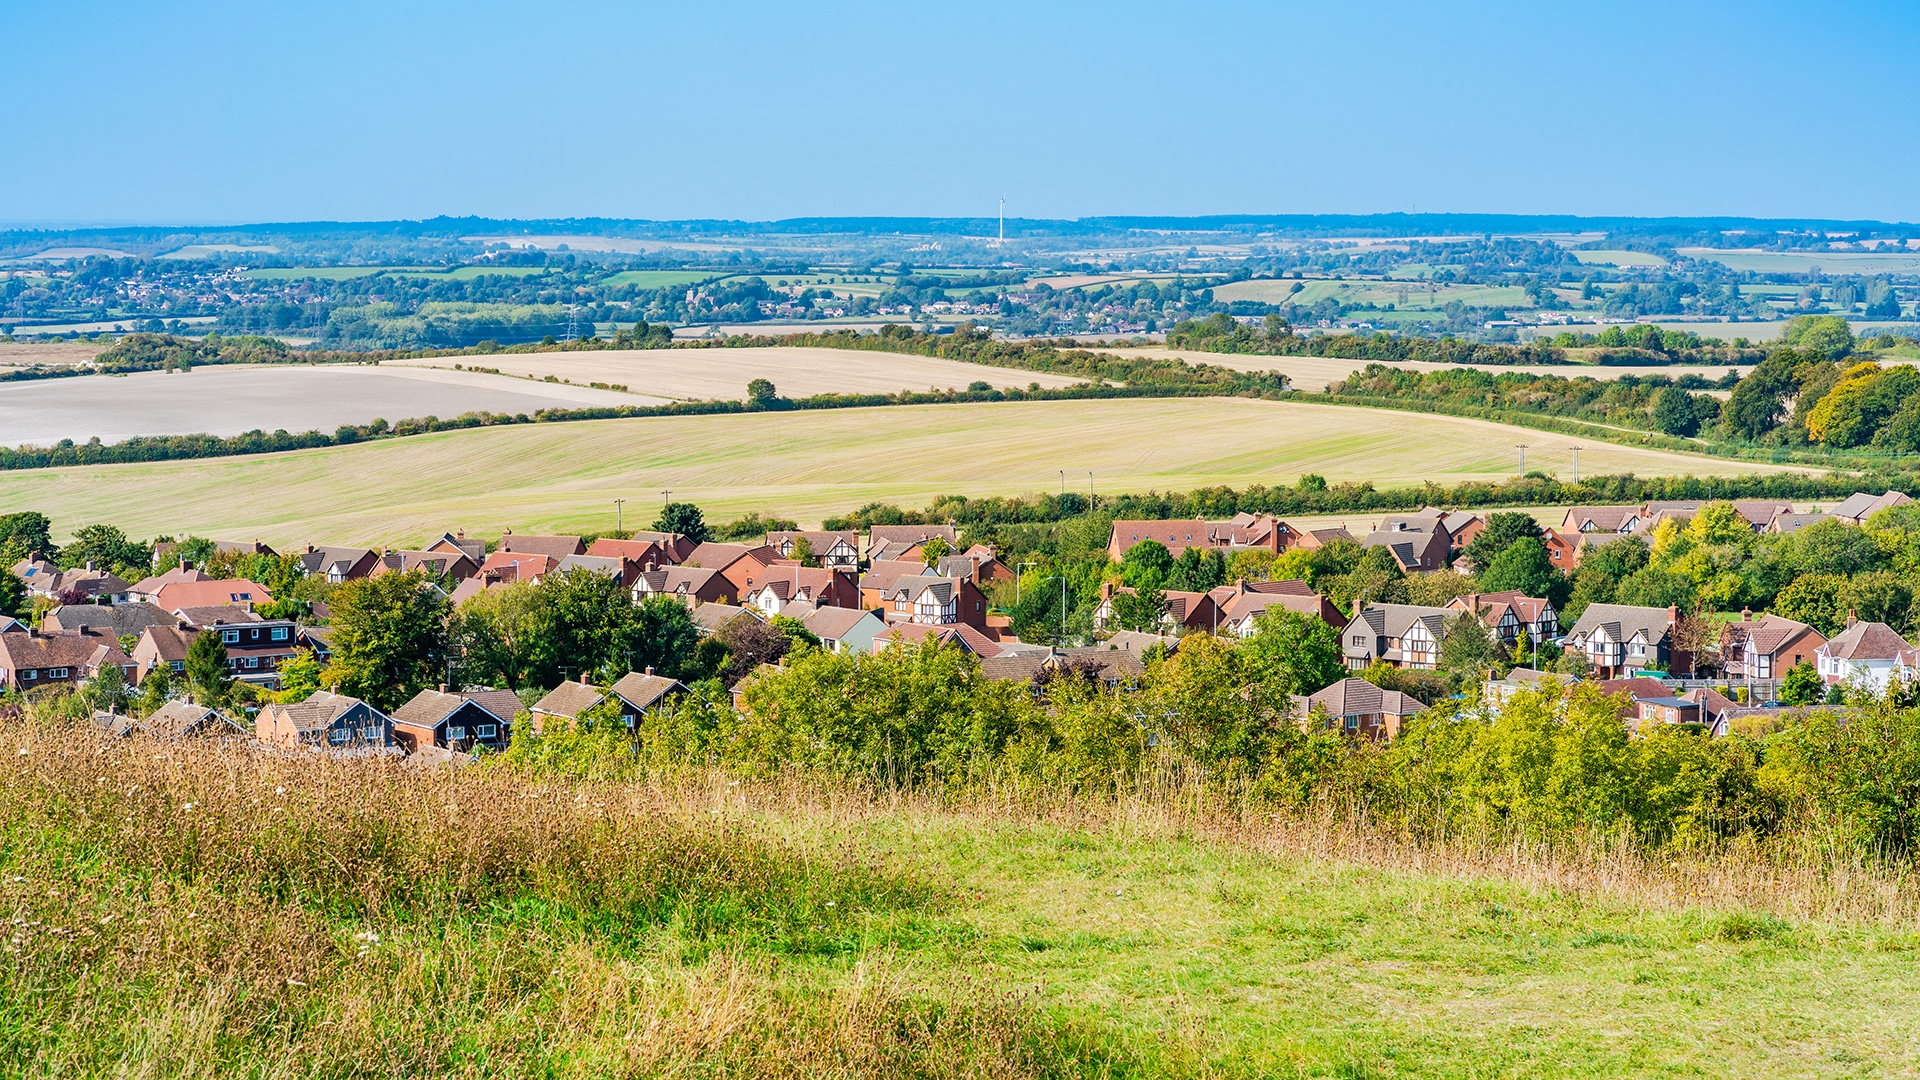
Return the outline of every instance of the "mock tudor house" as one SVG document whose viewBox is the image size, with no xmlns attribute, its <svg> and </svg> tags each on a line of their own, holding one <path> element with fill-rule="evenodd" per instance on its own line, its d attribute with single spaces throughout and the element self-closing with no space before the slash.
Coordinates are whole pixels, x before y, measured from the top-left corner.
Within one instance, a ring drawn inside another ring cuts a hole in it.
<svg viewBox="0 0 1920 1080">
<path fill-rule="evenodd" d="M 934 574 L 900 576 L 882 594 L 881 617 L 889 627 L 905 623 L 934 626 L 964 624 L 984 634 L 986 622 L 984 596 L 972 580 L 944 578 Z"/>
<path fill-rule="evenodd" d="M 869 560 L 914 560 L 924 562 L 923 554 L 928 543 L 935 539 L 941 540 L 950 551 L 958 549 L 958 532 L 952 525 L 908 525 L 896 526 L 874 525 L 869 528 L 865 557 Z"/>
<path fill-rule="evenodd" d="M 1787 672 L 1799 663 L 1816 663 L 1820 647 L 1827 644 L 1827 638 L 1806 624 L 1771 613 L 1755 618 L 1750 611 L 1742 610 L 1740 621 L 1727 623 L 1722 629 L 1720 647 L 1722 669 L 1729 680 L 1783 678 Z"/>
<path fill-rule="evenodd" d="M 1438 664 L 1440 643 L 1444 639 L 1447 621 L 1458 613 L 1450 608 L 1399 604 L 1369 604 L 1360 610 L 1341 633 L 1343 655 L 1349 670 L 1363 670 L 1378 660 L 1399 668 L 1432 669 Z"/>
<path fill-rule="evenodd" d="M 632 594 L 636 604 L 655 595 L 672 597 L 689 606 L 708 603 L 732 604 L 738 601 L 738 588 L 719 571 L 693 567 L 668 565 L 649 567 L 638 574 L 633 583 Z"/>
<path fill-rule="evenodd" d="M 255 735 L 262 744 L 283 749 L 364 750 L 385 751 L 393 746 L 391 720 L 385 713 L 360 699 L 318 690 L 303 702 L 290 704 L 272 703 L 262 708 L 255 719 Z"/>
<path fill-rule="evenodd" d="M 1564 648 L 1584 653 L 1597 679 L 1619 678 L 1640 671 L 1663 667 L 1674 674 L 1685 675 L 1692 671 L 1692 656 L 1673 647 L 1672 630 L 1679 617 L 1676 607 L 1657 608 L 1612 604 L 1590 604 L 1563 640 Z"/>
<path fill-rule="evenodd" d="M 803 540 L 813 559 L 823 568 L 857 573 L 860 561 L 859 535 L 855 530 L 842 531 L 775 531 L 767 533 L 766 544 L 776 550 L 782 559 L 794 559 L 798 543 Z"/>
<path fill-rule="evenodd" d="M 1557 614 L 1548 599 L 1527 597 L 1516 591 L 1493 593 L 1478 593 L 1456 598 L 1444 606 L 1462 612 L 1471 612 L 1477 615 L 1502 642 L 1509 646 L 1514 644 L 1521 630 L 1525 630 L 1531 642 L 1537 643 L 1557 638 L 1560 633 Z"/>
<path fill-rule="evenodd" d="M 1329 729 L 1372 740 L 1389 741 L 1398 736 L 1407 719 L 1427 708 L 1419 701 L 1401 692 L 1383 689 L 1361 678 L 1345 678 L 1309 696 L 1294 698 L 1297 719 L 1303 730 L 1309 729 L 1320 717 Z"/>
<path fill-rule="evenodd" d="M 1386 518 L 1380 526 L 1359 541 L 1364 548 L 1385 547 L 1395 558 L 1402 571 L 1409 573 L 1438 570 L 1446 567 L 1453 552 L 1451 541 L 1437 511 L 1430 516 L 1424 512 L 1420 515 Z"/>
<path fill-rule="evenodd" d="M 1277 607 L 1322 619 L 1339 632 L 1349 624 L 1347 618 L 1329 601 L 1312 590 L 1305 581 L 1293 580 L 1251 583 L 1241 579 L 1232 586 L 1218 587 L 1209 594 L 1221 619 L 1217 628 L 1208 628 L 1210 632 L 1231 634 L 1241 637 L 1251 636 L 1256 630 L 1259 616 L 1269 609 Z"/>
<path fill-rule="evenodd" d="M 751 588 L 751 580 L 780 559 L 776 550 L 768 546 L 721 543 L 709 541 L 696 547 L 680 565 L 688 567 L 717 570 L 743 594 Z"/>
<path fill-rule="evenodd" d="M 766 567 L 750 577 L 742 594 L 746 602 L 769 617 L 782 613 L 788 604 L 803 603 L 818 607 L 857 608 L 860 602 L 860 590 L 853 576 L 841 570 L 807 567 L 791 562 L 779 562 Z"/>
<path fill-rule="evenodd" d="M 512 691 L 494 690 L 449 693 L 443 686 L 440 690 L 423 690 L 393 712 L 391 718 L 394 743 L 409 754 L 416 753 L 424 747 L 437 747 L 457 752 L 471 752 L 482 747 L 493 752 L 504 749 L 510 741 L 513 720 L 524 707 Z"/>
<path fill-rule="evenodd" d="M 308 545 L 298 557 L 304 576 L 321 578 L 335 584 L 366 578 L 372 574 L 381 554 L 374 549 Z"/>
</svg>

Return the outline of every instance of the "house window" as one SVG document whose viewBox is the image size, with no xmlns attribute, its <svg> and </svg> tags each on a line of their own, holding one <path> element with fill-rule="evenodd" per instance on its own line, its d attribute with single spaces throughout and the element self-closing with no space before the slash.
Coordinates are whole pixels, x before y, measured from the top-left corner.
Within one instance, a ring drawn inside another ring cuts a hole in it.
<svg viewBox="0 0 1920 1080">
<path fill-rule="evenodd" d="M 69 675 L 69 669 L 65 668 L 55 668 L 48 671 L 49 678 L 56 679 L 66 679 Z"/>
<path fill-rule="evenodd" d="M 222 639 L 225 644 L 237 644 L 240 639 L 240 632 L 237 630 L 227 630 L 222 632 Z"/>
<path fill-rule="evenodd" d="M 33 669 L 24 669 L 20 675 L 21 681 L 35 681 L 38 677 L 38 672 Z"/>
<path fill-rule="evenodd" d="M 245 666 L 251 669 L 258 668 L 259 664 L 259 658 L 255 657 L 247 657 L 244 661 Z"/>
<path fill-rule="evenodd" d="M 184 661 L 170 661 L 170 666 L 173 672 L 179 673 L 184 671 Z"/>
<path fill-rule="evenodd" d="M 384 734 L 382 730 L 379 726 L 372 726 L 361 729 L 362 738 L 370 742 L 379 742 L 384 741 Z"/>
<path fill-rule="evenodd" d="M 335 745 L 341 745 L 346 743 L 351 736 L 351 730 L 346 728 L 334 728 L 329 731 L 329 742 Z"/>
<path fill-rule="evenodd" d="M 466 739 L 467 734 L 465 726 L 449 726 L 447 736 L 450 741 L 456 741 Z"/>
<path fill-rule="evenodd" d="M 1358 716 L 1346 716 L 1345 721 L 1346 728 L 1350 731 L 1357 730 L 1359 725 L 1359 720 Z"/>
<path fill-rule="evenodd" d="M 496 737 L 497 730 L 497 726 L 493 724 L 481 724 L 476 727 L 477 737 L 484 739 L 491 739 Z"/>
</svg>

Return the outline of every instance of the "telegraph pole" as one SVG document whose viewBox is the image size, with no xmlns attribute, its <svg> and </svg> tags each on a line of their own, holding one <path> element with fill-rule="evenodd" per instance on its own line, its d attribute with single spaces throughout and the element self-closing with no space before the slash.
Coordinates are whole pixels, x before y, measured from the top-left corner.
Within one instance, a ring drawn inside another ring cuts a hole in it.
<svg viewBox="0 0 1920 1080">
<path fill-rule="evenodd" d="M 616 532 L 623 532 L 623 505 L 626 500 L 623 498 L 616 498 L 613 501 L 616 506 Z"/>
<path fill-rule="evenodd" d="M 1526 475 L 1525 465 L 1525 450 L 1529 444 L 1516 444 L 1516 448 L 1519 453 L 1519 473 L 1522 478 Z"/>
<path fill-rule="evenodd" d="M 1576 445 L 1571 448 L 1573 467 L 1572 481 L 1576 484 L 1579 482 L 1579 462 L 1578 457 L 1581 447 Z"/>
</svg>

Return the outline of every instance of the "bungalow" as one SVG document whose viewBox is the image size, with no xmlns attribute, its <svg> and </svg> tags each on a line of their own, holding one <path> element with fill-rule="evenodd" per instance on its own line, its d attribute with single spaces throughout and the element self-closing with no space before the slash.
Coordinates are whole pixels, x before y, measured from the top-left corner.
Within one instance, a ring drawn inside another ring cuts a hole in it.
<svg viewBox="0 0 1920 1080">
<path fill-rule="evenodd" d="M 1564 648 L 1584 653 L 1597 678 L 1608 679 L 1639 671 L 1664 667 L 1675 674 L 1691 673 L 1693 658 L 1687 652 L 1673 648 L 1672 630 L 1679 617 L 1676 607 L 1655 608 L 1613 604 L 1590 604 L 1563 641 Z"/>
<path fill-rule="evenodd" d="M 30 628 L 24 632 L 0 633 L 0 689 L 28 691 L 51 685 L 70 685 L 96 676 L 103 668 L 118 667 L 130 683 L 137 669 L 133 660 L 120 650 L 116 636 L 89 630 L 45 636 Z"/>
<path fill-rule="evenodd" d="M 387 750 L 393 746 L 391 721 L 387 714 L 358 698 L 318 690 L 304 701 L 292 704 L 273 703 L 266 706 L 256 715 L 255 734 L 262 744 L 284 749 Z"/>
<path fill-rule="evenodd" d="M 635 604 L 653 596 L 670 596 L 691 607 L 698 604 L 732 604 L 738 601 L 738 588 L 718 570 L 681 566 L 650 566 L 637 575 L 631 588 Z"/>
<path fill-rule="evenodd" d="M 616 703 L 621 720 L 629 730 L 634 730 L 645 715 L 686 692 L 688 688 L 677 680 L 655 674 L 651 667 L 643 673 L 629 672 L 604 693 L 583 678 L 577 682 L 564 682 L 545 695 L 530 710 L 536 731 L 545 730 L 547 725 L 555 721 L 570 725 L 586 712 L 611 699 Z"/>
<path fill-rule="evenodd" d="M 1806 624 L 1775 614 L 1765 614 L 1755 620 L 1750 611 L 1743 610 L 1739 621 L 1724 625 L 1721 633 L 1720 650 L 1723 669 L 1730 680 L 1783 678 L 1788 670 L 1803 662 L 1813 663 L 1821 646 L 1827 644 L 1827 638 Z"/>
<path fill-rule="evenodd" d="M 508 528 L 496 548 L 496 553 L 501 552 L 544 555 L 556 561 L 571 555 L 586 554 L 584 541 L 578 536 L 545 536 L 515 535 Z"/>
<path fill-rule="evenodd" d="M 144 578 L 130 588 L 130 599 L 135 602 L 155 602 L 160 589 L 177 582 L 200 582 L 213 580 L 209 575 L 187 563 L 183 562 L 177 566 L 160 573 Z"/>
<path fill-rule="evenodd" d="M 742 594 L 748 604 L 757 608 L 768 617 L 781 613 L 787 605 L 798 602 L 820 607 L 858 608 L 860 601 L 860 590 L 853 576 L 841 570 L 805 567 L 793 562 L 780 562 L 764 568 L 750 577 Z"/>
<path fill-rule="evenodd" d="M 552 721 L 562 721 L 561 727 L 570 726 L 582 714 L 605 701 L 605 694 L 592 685 L 583 674 L 578 681 L 564 681 L 547 693 L 529 709 L 535 733 L 543 731 Z"/>
<path fill-rule="evenodd" d="M 858 531 L 842 531 L 772 531 L 766 534 L 766 544 L 778 551 L 782 559 L 793 559 L 799 543 L 804 541 L 811 558 L 825 569 L 857 572 L 860 560 Z"/>
<path fill-rule="evenodd" d="M 1504 678 L 1497 680 L 1488 680 L 1485 684 L 1485 696 L 1488 703 L 1499 706 L 1507 704 L 1515 694 L 1525 691 L 1539 690 L 1551 685 L 1558 685 L 1563 691 L 1578 682 L 1573 676 L 1561 673 L 1545 672 L 1523 667 L 1517 667 L 1509 670 Z"/>
<path fill-rule="evenodd" d="M 12 567 L 13 574 L 21 579 L 32 596 L 59 597 L 65 594 L 77 594 L 84 602 L 125 603 L 134 598 L 133 587 L 116 574 L 100 570 L 91 561 L 81 568 L 61 570 L 35 551 Z"/>
<path fill-rule="evenodd" d="M 1327 729 L 1344 732 L 1352 736 L 1387 741 L 1397 737 L 1408 719 L 1426 709 L 1425 705 L 1401 692 L 1383 689 L 1361 678 L 1346 678 L 1310 695 L 1295 698 L 1296 718 L 1303 730 L 1310 730 L 1316 722 L 1323 723 Z"/>
<path fill-rule="evenodd" d="M 494 752 L 503 749 L 509 744 L 513 720 L 523 709 L 520 699 L 512 691 L 494 690 L 449 693 L 443 685 L 439 690 L 423 690 L 391 714 L 394 743 L 411 755 L 426 747 L 437 747 L 457 752 L 472 752 L 481 747 Z"/>
<path fill-rule="evenodd" d="M 1785 513 L 1777 515 L 1769 522 L 1764 531 L 1775 535 L 1791 535 L 1810 525 L 1829 520 L 1839 520 L 1831 514 L 1819 513 L 1800 514 L 1796 513 Z"/>
<path fill-rule="evenodd" d="M 1896 490 L 1888 490 L 1878 497 L 1865 493 L 1855 493 L 1833 508 L 1832 516 L 1848 524 L 1863 526 L 1872 515 L 1883 509 L 1911 502 L 1911 498 Z"/>
<path fill-rule="evenodd" d="M 1458 613 L 1446 607 L 1392 604 L 1371 604 L 1358 611 L 1342 633 L 1342 653 L 1349 669 L 1359 671 L 1380 660 L 1399 668 L 1430 669 L 1438 664 L 1440 643 L 1445 637 L 1447 621 Z"/>
<path fill-rule="evenodd" d="M 139 722 L 135 728 L 155 738 L 167 741 L 178 741 L 189 738 L 211 737 L 244 738 L 254 734 L 245 725 L 212 708 L 183 699 L 175 699 L 167 702 Z"/>
<path fill-rule="evenodd" d="M 1317 550 L 1336 541 L 1357 542 L 1355 537 L 1343 526 L 1325 528 L 1301 530 L 1297 532 L 1294 546 L 1302 550 Z"/>
<path fill-rule="evenodd" d="M 297 556 L 304 576 L 318 577 L 335 584 L 366 578 L 371 575 L 380 558 L 380 553 L 370 548 L 319 546 L 307 544 L 304 552 Z"/>
<path fill-rule="evenodd" d="M 1828 685 L 1847 685 L 1883 692 L 1894 678 L 1912 682 L 1914 675 L 1914 646 L 1884 623 L 1854 621 L 1843 631 L 1815 649 L 1817 671 Z"/>
<path fill-rule="evenodd" d="M 874 525 L 869 528 L 865 557 L 869 560 L 899 560 L 908 559 L 924 561 L 923 555 L 926 545 L 935 538 L 941 540 L 949 551 L 958 550 L 958 533 L 952 525 L 904 525 L 896 526 Z"/>
<path fill-rule="evenodd" d="M 1516 591 L 1478 593 L 1456 598 L 1444 606 L 1457 611 L 1475 613 L 1501 641 L 1509 646 L 1515 643 L 1521 630 L 1525 630 L 1531 642 L 1536 644 L 1558 638 L 1560 631 L 1556 612 L 1548 599 L 1527 597 Z"/>
</svg>

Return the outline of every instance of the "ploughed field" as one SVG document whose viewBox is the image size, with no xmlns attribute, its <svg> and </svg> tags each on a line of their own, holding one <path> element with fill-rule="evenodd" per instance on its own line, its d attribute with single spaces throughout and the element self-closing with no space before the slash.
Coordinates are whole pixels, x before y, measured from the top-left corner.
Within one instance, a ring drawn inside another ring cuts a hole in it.
<svg viewBox="0 0 1920 1080">
<path fill-rule="evenodd" d="M 1114 493 L 1293 484 L 1303 473 L 1388 485 L 1506 478 L 1516 471 L 1515 443 L 1528 443 L 1527 467 L 1566 476 L 1578 441 L 1583 474 L 1708 475 L 1777 471 L 1783 467 L 1609 444 L 1471 419 L 1329 405 L 1230 398 L 1182 398 L 983 403 L 572 422 L 471 429 L 288 453 L 198 460 L 0 472 L 0 509 L 37 509 L 52 515 L 61 531 L 104 520 L 141 536 L 183 533 L 290 543 L 411 543 L 454 527 L 478 534 L 614 528 L 614 498 L 626 499 L 625 525 L 643 524 L 663 492 L 701 505 L 716 522 L 755 510 L 809 523 L 879 500 L 916 508 L 943 494 L 1020 495 L 1060 489 Z"/>
</svg>

